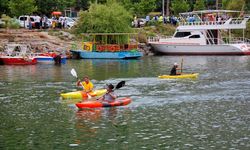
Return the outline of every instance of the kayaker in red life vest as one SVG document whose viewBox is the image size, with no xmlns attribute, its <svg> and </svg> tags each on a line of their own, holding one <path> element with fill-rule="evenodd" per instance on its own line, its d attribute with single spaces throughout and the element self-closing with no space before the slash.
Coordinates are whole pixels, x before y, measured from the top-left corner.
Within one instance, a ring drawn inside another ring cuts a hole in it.
<svg viewBox="0 0 250 150">
<path fill-rule="evenodd" d="M 181 75 L 181 73 L 179 72 L 176 71 L 181 69 L 179 67 L 178 69 L 178 64 L 176 63 L 174 63 L 174 65 L 171 70 L 170 75 Z"/>
<path fill-rule="evenodd" d="M 110 83 L 107 87 L 107 93 L 100 98 L 96 100 L 107 102 L 110 102 L 108 103 L 113 102 L 114 102 L 117 97 L 114 92 L 114 90 L 113 92 L 114 86 L 111 84 Z"/>
<path fill-rule="evenodd" d="M 89 93 L 92 92 L 92 91 L 94 87 L 93 83 L 90 81 L 88 76 L 86 76 L 83 78 L 83 82 L 80 81 L 82 80 L 78 80 L 77 82 L 77 86 L 82 86 L 83 88 L 83 92 Z"/>
</svg>

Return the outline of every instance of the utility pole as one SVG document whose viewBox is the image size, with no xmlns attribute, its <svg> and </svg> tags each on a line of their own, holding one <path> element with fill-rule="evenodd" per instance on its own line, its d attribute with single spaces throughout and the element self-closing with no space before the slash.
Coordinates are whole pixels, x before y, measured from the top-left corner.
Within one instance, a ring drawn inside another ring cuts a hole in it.
<svg viewBox="0 0 250 150">
<path fill-rule="evenodd" d="M 166 0 L 166 16 L 169 16 L 170 14 L 169 8 L 170 0 Z"/>
<path fill-rule="evenodd" d="M 164 18 L 165 14 L 164 9 L 166 8 L 164 6 L 165 0 L 162 0 L 162 15 Z"/>
</svg>

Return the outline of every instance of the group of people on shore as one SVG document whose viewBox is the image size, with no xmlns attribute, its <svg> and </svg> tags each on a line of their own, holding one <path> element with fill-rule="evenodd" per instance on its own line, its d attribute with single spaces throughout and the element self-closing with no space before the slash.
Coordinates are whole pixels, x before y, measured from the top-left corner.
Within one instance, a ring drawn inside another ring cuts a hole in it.
<svg viewBox="0 0 250 150">
<path fill-rule="evenodd" d="M 50 28 L 54 29 L 59 28 L 59 29 L 68 28 L 68 22 L 67 17 L 52 16 L 52 18 L 50 19 L 45 15 L 40 15 L 42 16 L 35 15 L 37 16 L 28 16 L 28 27 L 30 30 L 34 28 L 35 29 L 45 29 Z"/>
</svg>

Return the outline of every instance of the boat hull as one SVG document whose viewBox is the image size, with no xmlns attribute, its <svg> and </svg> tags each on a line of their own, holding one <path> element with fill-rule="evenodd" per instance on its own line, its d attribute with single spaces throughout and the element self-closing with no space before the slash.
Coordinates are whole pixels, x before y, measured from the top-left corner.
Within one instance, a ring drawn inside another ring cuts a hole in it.
<svg viewBox="0 0 250 150">
<path fill-rule="evenodd" d="M 51 64 L 55 63 L 55 61 L 53 57 L 49 56 L 38 56 L 34 57 L 36 58 L 38 63 Z M 66 57 L 61 57 L 61 62 L 62 64 L 66 64 L 66 59 L 67 61 Z"/>
<path fill-rule="evenodd" d="M 8 65 L 34 65 L 38 62 L 37 61 L 35 58 L 29 59 L 28 59 L 21 57 L 9 57 L 3 56 L 5 57 L 0 57 L 0 60 L 1 64 Z"/>
<path fill-rule="evenodd" d="M 192 73 L 194 74 L 189 74 L 175 75 L 164 75 L 158 76 L 158 78 L 165 79 L 178 79 L 193 78 L 197 78 L 199 74 L 197 73 Z"/>
<path fill-rule="evenodd" d="M 79 91 L 74 91 L 76 92 L 62 93 L 61 92 L 61 97 L 64 99 L 84 99 L 88 97 L 89 96 L 85 93 L 87 92 Z M 95 90 L 92 92 L 88 93 L 89 95 L 93 97 L 97 96 L 101 96 L 105 94 L 107 91 L 106 89 L 98 89 L 100 90 Z"/>
<path fill-rule="evenodd" d="M 240 44 L 222 45 L 176 45 L 160 43 L 154 42 L 156 43 L 150 43 L 150 44 L 153 48 L 155 53 L 158 53 L 168 55 L 250 55 L 250 47 L 246 46 L 246 44 Z M 244 46 L 245 48 L 243 49 L 242 47 Z"/>
<path fill-rule="evenodd" d="M 129 51 L 113 52 L 92 52 L 81 50 L 71 50 L 71 51 L 73 54 L 74 56 L 74 54 L 79 55 L 80 58 L 85 59 L 136 59 L 143 56 L 144 55 L 140 52 L 134 51 Z"/>
<path fill-rule="evenodd" d="M 91 108 L 106 107 L 124 106 L 129 104 L 129 102 L 130 104 L 132 100 L 130 98 L 126 97 L 127 98 L 119 98 L 115 100 L 116 101 L 110 103 L 108 102 L 92 101 L 85 101 L 81 103 L 76 103 L 76 105 L 79 109 L 86 108 Z"/>
</svg>

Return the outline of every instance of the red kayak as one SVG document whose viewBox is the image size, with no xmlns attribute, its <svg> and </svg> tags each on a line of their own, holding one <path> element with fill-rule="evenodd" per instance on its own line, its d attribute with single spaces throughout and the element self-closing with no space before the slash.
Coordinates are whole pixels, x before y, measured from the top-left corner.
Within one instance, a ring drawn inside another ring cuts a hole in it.
<svg viewBox="0 0 250 150">
<path fill-rule="evenodd" d="M 105 107 L 111 107 L 120 106 L 129 105 L 127 104 L 131 103 L 132 100 L 130 98 L 127 97 L 123 98 L 119 98 L 114 101 L 115 102 L 108 103 L 110 102 L 93 101 L 86 101 L 79 103 L 74 104 L 79 108 L 81 109 L 82 108 L 90 108 Z"/>
</svg>

